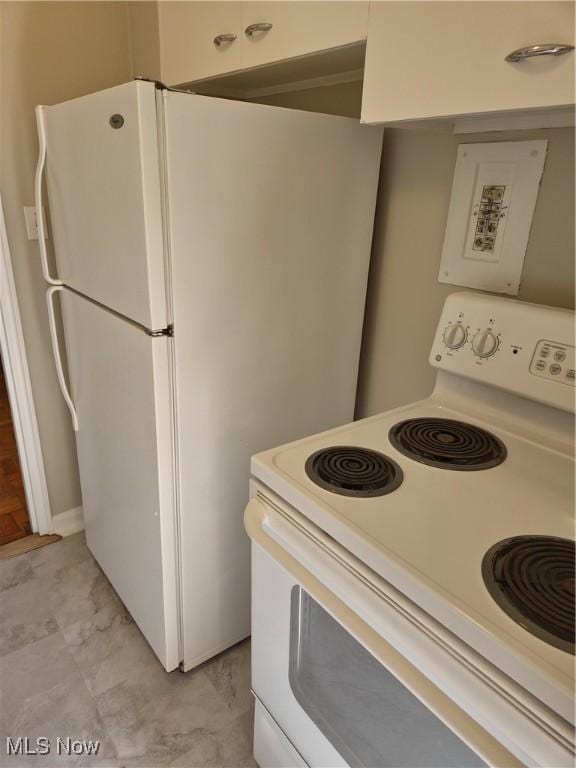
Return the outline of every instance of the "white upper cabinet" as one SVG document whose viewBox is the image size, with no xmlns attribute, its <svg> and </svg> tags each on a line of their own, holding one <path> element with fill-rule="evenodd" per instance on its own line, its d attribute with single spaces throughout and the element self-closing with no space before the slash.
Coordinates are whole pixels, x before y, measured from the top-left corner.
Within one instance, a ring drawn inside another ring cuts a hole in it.
<svg viewBox="0 0 576 768">
<path fill-rule="evenodd" d="M 286 2 L 277 0 L 272 2 L 242 2 L 242 25 L 243 29 L 242 52 L 242 65 L 247 68 L 346 45 L 364 40 L 367 34 L 368 10 L 369 3 L 360 1 L 344 2 L 309 2 Z"/>
<path fill-rule="evenodd" d="M 374 0 L 370 5 L 362 110 L 362 120 L 371 124 L 452 116 L 487 114 L 506 111 L 552 108 L 574 104 L 574 52 L 558 55 L 534 55 L 537 51 L 530 47 L 550 43 L 574 45 L 574 4 L 570 2 L 462 2 L 393 2 Z M 529 57 L 515 62 L 505 60 L 507 55 L 524 48 Z"/>
<path fill-rule="evenodd" d="M 347 2 L 336 0 L 313 2 L 305 0 L 262 2 L 223 2 L 219 0 L 192 2 L 185 0 L 163 0 L 159 2 L 144 2 L 136 0 L 128 4 L 134 74 L 161 80 L 169 85 L 177 85 L 244 71 L 265 64 L 284 61 L 319 52 L 336 49 L 355 43 L 364 43 L 367 33 L 369 3 L 362 0 Z"/>
<path fill-rule="evenodd" d="M 158 3 L 161 70 L 163 81 L 171 85 L 183 83 L 240 69 L 242 65 L 242 2 L 184 2 L 168 0 Z"/>
</svg>

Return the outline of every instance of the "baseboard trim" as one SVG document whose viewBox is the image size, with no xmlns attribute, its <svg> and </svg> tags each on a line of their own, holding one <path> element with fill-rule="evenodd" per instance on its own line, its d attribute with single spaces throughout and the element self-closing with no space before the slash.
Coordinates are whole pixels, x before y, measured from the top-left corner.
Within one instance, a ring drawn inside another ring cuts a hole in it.
<svg viewBox="0 0 576 768">
<path fill-rule="evenodd" d="M 63 537 L 69 536 L 84 530 L 84 523 L 82 507 L 80 506 L 59 513 L 53 516 L 52 524 L 53 532 Z"/>
</svg>

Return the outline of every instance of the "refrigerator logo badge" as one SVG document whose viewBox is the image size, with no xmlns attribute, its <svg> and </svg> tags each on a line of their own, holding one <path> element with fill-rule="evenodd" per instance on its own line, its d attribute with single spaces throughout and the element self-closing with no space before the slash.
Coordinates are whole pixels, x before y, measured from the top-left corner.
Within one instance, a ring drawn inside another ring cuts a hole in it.
<svg viewBox="0 0 576 768">
<path fill-rule="evenodd" d="M 120 114 L 114 114 L 109 118 L 109 123 L 112 128 L 117 129 L 121 128 L 124 124 L 124 117 Z"/>
</svg>

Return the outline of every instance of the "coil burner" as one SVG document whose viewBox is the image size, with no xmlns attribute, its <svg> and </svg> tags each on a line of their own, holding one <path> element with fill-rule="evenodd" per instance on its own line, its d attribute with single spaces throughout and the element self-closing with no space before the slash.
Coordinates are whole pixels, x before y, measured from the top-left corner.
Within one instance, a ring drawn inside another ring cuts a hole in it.
<svg viewBox="0 0 576 768">
<path fill-rule="evenodd" d="M 309 478 L 317 485 L 327 490 L 341 495 L 359 497 L 373 497 L 385 495 L 397 489 L 403 481 L 403 473 L 398 464 L 379 452 L 355 446 L 336 446 L 320 450 L 311 455 L 306 462 L 305 470 Z"/>
<path fill-rule="evenodd" d="M 486 587 L 499 606 L 515 621 L 537 637 L 558 648 L 574 655 L 575 651 L 575 563 L 576 547 L 573 541 L 561 538 L 546 536 L 530 536 L 526 535 L 506 539 L 496 544 L 485 554 L 482 564 L 482 574 Z"/>
<path fill-rule="evenodd" d="M 501 440 L 485 430 L 476 426 L 455 420 L 439 418 L 416 418 L 403 421 L 393 426 L 389 433 L 389 440 L 400 453 L 421 463 L 438 468 L 465 471 L 482 470 L 497 466 L 506 459 L 507 451 Z"/>
</svg>

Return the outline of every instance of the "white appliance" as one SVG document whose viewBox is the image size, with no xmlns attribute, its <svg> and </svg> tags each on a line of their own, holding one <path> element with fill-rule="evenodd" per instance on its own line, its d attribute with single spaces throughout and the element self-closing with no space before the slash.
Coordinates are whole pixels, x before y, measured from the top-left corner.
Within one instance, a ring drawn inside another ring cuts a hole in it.
<svg viewBox="0 0 576 768">
<path fill-rule="evenodd" d="M 248 494 L 249 457 L 254 451 L 350 420 L 353 412 L 382 133 L 349 119 L 196 96 L 140 81 L 37 110 L 41 153 L 37 176 L 37 208 L 41 208 L 42 173 L 45 169 L 56 261 L 51 275 L 44 247 L 42 254 L 58 374 L 75 423 L 87 544 L 165 667 L 189 669 L 250 634 L 249 543 L 241 523 Z M 62 307 L 69 390 L 61 362 L 54 308 L 58 296 Z"/>
<path fill-rule="evenodd" d="M 446 301 L 430 353 L 430 363 L 439 369 L 433 394 L 424 400 L 254 456 L 251 495 L 244 521 L 252 541 L 253 596 L 252 683 L 256 698 L 255 757 L 261 768 L 284 766 L 499 766 L 572 766 L 574 761 L 574 503 L 573 427 L 575 363 L 573 312 L 470 293 L 453 293 Z"/>
</svg>

